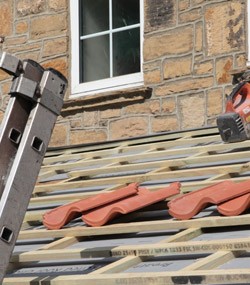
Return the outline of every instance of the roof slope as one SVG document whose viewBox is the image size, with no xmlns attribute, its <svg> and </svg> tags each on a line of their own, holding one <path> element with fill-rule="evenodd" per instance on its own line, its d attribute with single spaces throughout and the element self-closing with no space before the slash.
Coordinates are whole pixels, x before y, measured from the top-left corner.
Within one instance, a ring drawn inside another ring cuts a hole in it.
<svg viewBox="0 0 250 285">
<path fill-rule="evenodd" d="M 167 212 L 166 200 L 136 212 L 121 216 L 108 225 L 100 227 L 87 227 L 81 219 L 76 219 L 60 230 L 46 230 L 41 222 L 43 213 L 59 205 L 117 189 L 133 182 L 138 182 L 152 191 L 162 188 L 175 181 L 181 182 L 181 192 L 186 193 L 228 179 L 239 182 L 250 178 L 250 165 L 249 161 L 250 147 L 249 141 L 231 144 L 222 143 L 216 128 L 211 128 L 183 132 L 162 134 L 153 136 L 99 144 L 81 145 L 70 148 L 52 149 L 48 151 L 36 186 L 10 263 L 9 270 L 3 284 L 31 284 L 58 285 L 69 284 L 73 285 L 84 284 L 231 284 L 250 283 L 250 238 L 249 213 L 234 217 L 222 217 L 214 207 L 207 208 L 192 219 L 180 221 L 172 218 Z"/>
</svg>

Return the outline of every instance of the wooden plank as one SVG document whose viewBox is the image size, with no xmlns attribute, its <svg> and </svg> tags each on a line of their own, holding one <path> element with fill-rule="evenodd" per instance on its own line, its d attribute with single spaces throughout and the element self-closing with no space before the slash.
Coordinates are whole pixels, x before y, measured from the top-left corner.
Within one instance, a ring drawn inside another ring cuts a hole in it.
<svg viewBox="0 0 250 285">
<path fill-rule="evenodd" d="M 139 183 L 156 180 L 176 179 L 187 178 L 193 176 L 216 175 L 228 173 L 238 174 L 243 173 L 249 171 L 250 167 L 250 163 L 245 163 L 243 164 L 227 165 L 223 167 L 219 166 L 215 166 L 200 168 L 188 169 L 172 171 L 164 171 L 159 173 L 157 172 L 153 173 L 149 172 L 142 175 L 138 174 L 123 176 L 94 179 L 76 181 L 66 180 L 62 182 L 54 183 L 48 183 L 45 185 L 41 184 L 35 187 L 34 193 L 43 192 L 50 192 L 58 190 L 72 189 L 76 188 L 89 187 L 94 185 L 99 186 L 111 184 L 126 183 L 138 182 Z"/>
<path fill-rule="evenodd" d="M 148 257 L 131 256 L 127 256 L 119 260 L 97 270 L 96 270 L 90 274 L 94 274 L 113 273 L 121 272 L 141 262 L 144 262 L 148 260 Z M 160 243 L 174 242 L 183 241 L 187 241 L 195 237 L 199 236 L 202 232 L 201 228 L 195 229 L 197 228 L 191 228 L 182 231 L 166 239 L 160 241 Z"/>
<path fill-rule="evenodd" d="M 228 239 L 205 241 L 174 242 L 166 243 L 162 242 L 153 244 L 133 245 L 126 245 L 115 247 L 111 246 L 91 248 L 81 248 L 77 249 L 73 248 L 67 249 L 52 249 L 32 251 L 13 255 L 10 262 L 25 262 L 49 260 L 55 260 L 78 259 L 98 257 L 114 257 L 137 256 L 163 256 L 179 254 L 213 253 L 220 251 L 250 251 L 250 238 L 239 238 L 237 239 Z"/>
<path fill-rule="evenodd" d="M 27 229 L 32 224 L 40 224 L 45 210 L 33 210 L 27 212 L 22 230 L 19 236 L 19 241 L 24 240 L 24 244 L 30 243 L 44 239 L 54 239 L 36 250 L 15 253 L 12 258 L 13 269 L 32 265 L 36 261 L 63 261 L 65 265 L 69 259 L 79 260 L 86 258 L 99 257 L 103 259 L 114 256 L 122 258 L 88 274 L 75 275 L 49 276 L 20 277 L 6 278 L 4 284 L 94 284 L 171 284 L 223 284 L 235 284 L 235 281 L 248 284 L 250 273 L 250 269 L 242 270 L 215 270 L 221 265 L 245 252 L 250 250 L 250 238 L 241 238 L 224 240 L 198 241 L 191 240 L 202 234 L 204 228 L 216 228 L 221 231 L 221 227 L 249 225 L 250 214 L 233 217 L 210 216 L 184 221 L 179 221 L 171 218 L 163 220 L 154 220 L 154 216 L 149 222 L 140 219 L 149 218 L 152 213 L 150 209 L 145 212 L 132 213 L 128 218 L 120 219 L 120 223 L 95 228 L 71 225 L 60 230 L 48 230 L 41 228 Z M 45 179 L 64 172 L 68 177 L 64 179 L 40 184 L 36 187 L 30 206 L 37 205 L 44 207 L 52 203 L 63 203 L 93 196 L 99 193 L 113 190 L 132 182 L 152 182 L 148 188 L 152 191 L 161 188 L 162 184 L 167 184 L 167 180 L 188 180 L 182 183 L 182 192 L 192 191 L 228 179 L 235 181 L 241 181 L 249 179 L 249 175 L 239 176 L 248 172 L 250 164 L 247 159 L 250 154 L 249 141 L 232 144 L 222 144 L 215 128 L 214 129 L 207 132 L 203 130 L 171 134 L 157 137 L 145 138 L 104 144 L 100 146 L 83 146 L 70 149 L 53 150 L 48 154 L 43 168 L 40 174 L 40 179 Z M 141 262 L 147 262 L 152 255 L 176 255 L 177 259 L 179 253 L 184 254 L 188 253 L 196 255 L 200 253 L 209 255 L 178 271 L 127 273 L 121 272 Z M 130 242 L 126 245 L 86 248 L 82 248 L 67 248 L 91 236 L 101 237 L 107 235 L 114 237 L 120 234 L 124 234 Z M 179 230 L 181 231 L 157 243 L 143 244 L 138 245 L 131 243 L 129 234 L 149 232 L 157 237 L 158 231 Z M 52 191 L 63 190 L 69 191 L 76 188 L 85 188 L 83 193 L 74 193 L 49 195 Z M 84 170 L 74 170 L 79 167 L 88 167 Z M 94 187 L 102 190 L 91 191 Z M 141 169 L 145 174 L 138 173 Z M 139 218 L 139 223 L 133 220 Z M 192 177 L 194 181 L 187 181 Z M 84 180 L 73 181 L 80 178 Z M 199 182 L 198 177 L 203 177 Z M 59 163 L 54 165 L 49 163 Z"/>
<path fill-rule="evenodd" d="M 51 230 L 41 229 L 29 230 L 21 231 L 19 235 L 19 240 L 26 239 L 55 238 L 70 237 L 98 236 L 105 235 L 128 233 L 132 233 L 148 231 L 160 231 L 177 229 L 196 228 L 202 228 L 221 227 L 243 225 L 249 225 L 250 214 L 246 214 L 239 216 L 227 217 L 213 216 L 212 220 L 211 217 L 205 217 L 188 220 L 164 220 L 156 221 L 134 222 L 122 224 L 118 224 L 108 225 L 101 227 L 95 227 L 77 226 L 69 228 L 63 228 L 59 230 Z"/>
<path fill-rule="evenodd" d="M 209 270 L 218 268 L 218 267 L 227 262 L 235 258 L 236 257 L 238 257 L 247 251 L 219 251 L 212 254 L 207 257 L 199 259 L 198 261 L 188 266 L 181 270 L 189 271 L 190 270 Z"/>
<path fill-rule="evenodd" d="M 155 272 L 135 273 L 98 274 L 100 275 L 89 274 L 87 275 L 69 275 L 54 277 L 29 277 L 13 278 L 5 278 L 3 285 L 12 285 L 16 284 L 21 285 L 39 284 L 54 285 L 80 285 L 84 284 L 93 285 L 101 285 L 105 284 L 114 285 L 126 285 L 131 284 L 150 285 L 155 284 L 159 285 L 194 284 L 240 284 L 249 284 L 250 276 L 250 269 L 230 269 L 226 270 L 216 270 L 178 271 Z"/>
<path fill-rule="evenodd" d="M 189 243 L 183 242 L 170 243 L 164 244 L 162 243 L 138 245 L 134 246 L 129 245 L 127 246 L 120 246 L 115 248 L 111 250 L 112 256 L 118 257 L 119 256 L 126 256 L 130 255 L 143 256 L 158 256 L 170 254 L 185 253 L 208 253 L 228 250 L 232 251 L 243 250 L 250 250 L 250 238 L 239 238 L 237 239 L 225 239 L 221 240 L 201 241 L 189 241 Z"/>
<path fill-rule="evenodd" d="M 51 170 L 55 170 L 61 169 L 63 164 L 64 171 L 79 167 L 88 166 L 99 165 L 100 163 L 105 164 L 112 163 L 110 162 L 123 163 L 130 162 L 138 160 L 146 160 L 152 158 L 161 158 L 164 156 L 175 156 L 182 155 L 193 154 L 201 152 L 207 152 L 230 151 L 243 148 L 249 148 L 249 141 L 244 142 L 237 143 L 231 144 L 214 144 L 202 146 L 187 147 L 181 148 L 149 152 L 144 152 L 137 154 L 129 154 L 116 157 L 110 157 L 99 159 L 95 159 L 89 160 L 82 162 L 67 163 L 54 165 L 46 165 L 42 167 L 42 171 L 47 169 Z"/>
<path fill-rule="evenodd" d="M 140 154 L 146 152 L 151 152 L 154 150 L 161 150 L 179 146 L 184 146 L 189 144 L 193 145 L 206 143 L 213 142 L 217 139 L 218 141 L 218 136 L 209 136 L 211 137 L 184 138 L 172 141 L 157 142 L 153 142 L 149 144 L 136 145 L 132 146 L 117 146 L 116 148 L 101 150 L 97 150 L 90 152 L 75 153 L 71 153 L 53 157 L 46 157 L 44 160 L 44 165 L 46 165 L 57 162 L 70 160 L 75 159 L 79 159 L 77 160 L 83 159 L 104 158 L 112 155 L 121 153 L 126 154 L 126 152 L 139 152 Z"/>
</svg>

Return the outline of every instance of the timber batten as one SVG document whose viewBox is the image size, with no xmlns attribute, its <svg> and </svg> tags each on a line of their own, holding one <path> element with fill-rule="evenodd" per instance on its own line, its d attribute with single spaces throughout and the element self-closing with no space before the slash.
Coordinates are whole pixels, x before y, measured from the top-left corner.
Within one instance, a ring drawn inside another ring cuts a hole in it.
<svg viewBox="0 0 250 285">
<path fill-rule="evenodd" d="M 168 213 L 165 201 L 125 216 L 121 216 L 108 225 L 100 227 L 87 227 L 80 219 L 76 219 L 60 230 L 46 230 L 42 224 L 42 215 L 51 208 L 80 199 L 115 190 L 133 182 L 139 182 L 150 190 L 154 191 L 175 181 L 181 182 L 183 193 L 193 191 L 226 179 L 230 179 L 236 182 L 244 181 L 250 178 L 250 167 L 249 158 L 250 148 L 249 141 L 231 144 L 222 143 L 216 128 L 173 133 L 100 144 L 81 145 L 70 148 L 54 148 L 48 151 L 23 224 L 10 264 L 9 270 L 3 284 L 49 284 L 53 285 L 73 284 L 133 284 L 249 284 L 250 276 L 250 213 L 248 212 L 240 216 L 224 217 L 217 212 L 216 207 L 207 208 L 192 219 L 181 221 L 173 219 Z"/>
</svg>

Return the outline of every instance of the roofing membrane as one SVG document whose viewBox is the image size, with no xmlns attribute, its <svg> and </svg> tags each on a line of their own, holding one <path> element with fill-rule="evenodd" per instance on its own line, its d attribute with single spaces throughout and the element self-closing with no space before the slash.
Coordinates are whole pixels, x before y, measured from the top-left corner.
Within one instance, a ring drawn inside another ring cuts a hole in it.
<svg viewBox="0 0 250 285">
<path fill-rule="evenodd" d="M 206 128 L 197 130 L 160 134 L 152 136 L 116 141 L 49 149 L 45 158 L 10 263 L 8 271 L 3 284 L 77 285 L 82 284 L 214 284 L 249 284 L 250 276 L 250 222 L 250 214 L 249 210 L 238 216 L 225 217 L 218 212 L 216 206 L 207 207 L 190 220 L 177 220 L 169 215 L 167 204 L 173 197 L 134 212 L 119 216 L 106 225 L 98 227 L 87 226 L 80 218 L 76 218 L 59 230 L 47 230 L 42 223 L 43 214 L 57 206 L 117 190 L 131 183 L 137 182 L 151 191 L 156 191 L 175 181 L 181 182 L 181 193 L 185 194 L 228 179 L 237 183 L 250 179 L 250 166 L 249 162 L 250 146 L 249 141 L 227 144 L 221 141 L 217 128 Z"/>
</svg>

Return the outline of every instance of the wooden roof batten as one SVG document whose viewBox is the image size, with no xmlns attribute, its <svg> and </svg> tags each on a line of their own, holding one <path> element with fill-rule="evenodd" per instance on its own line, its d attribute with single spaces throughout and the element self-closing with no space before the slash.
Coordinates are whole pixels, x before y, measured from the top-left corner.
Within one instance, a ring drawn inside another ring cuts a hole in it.
<svg viewBox="0 0 250 285">
<path fill-rule="evenodd" d="M 250 178 L 249 158 L 250 148 L 249 141 L 227 144 L 223 143 L 216 128 L 204 128 L 204 129 L 184 131 L 98 144 L 81 145 L 70 147 L 53 148 L 48 150 L 21 229 L 17 243 L 10 262 L 9 269 L 3 284 L 28 284 L 59 285 L 70 284 L 74 285 L 83 284 L 149 284 L 249 284 L 250 276 L 250 211 L 238 216 L 226 217 L 219 214 L 215 207 L 208 207 L 190 220 L 176 220 L 168 214 L 166 201 L 117 218 L 107 225 L 100 227 L 88 227 L 79 219 L 74 220 L 60 230 L 47 230 L 42 223 L 42 217 L 45 212 L 57 206 L 115 190 L 137 181 L 151 191 L 155 191 L 177 180 L 181 183 L 181 192 L 186 193 L 229 179 L 236 182 L 246 181 Z"/>
</svg>

